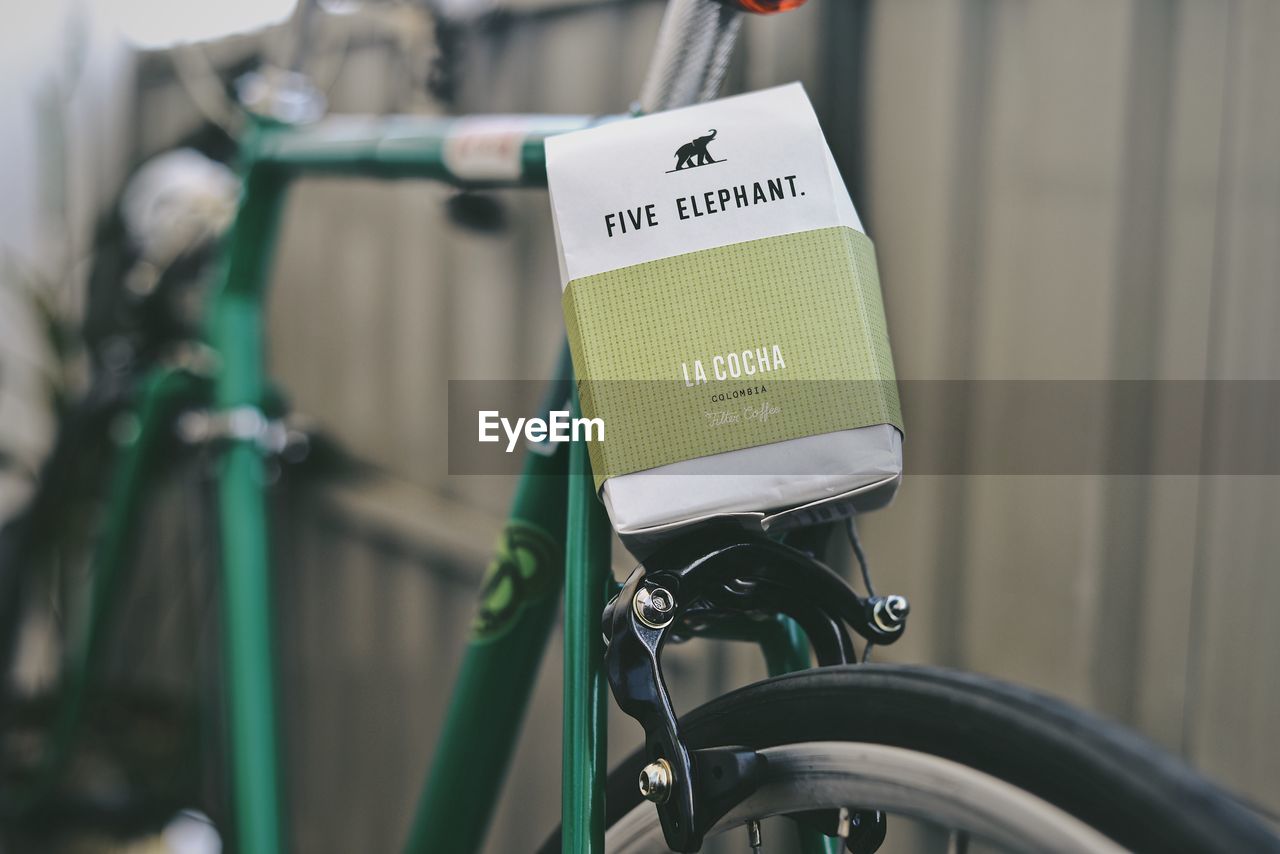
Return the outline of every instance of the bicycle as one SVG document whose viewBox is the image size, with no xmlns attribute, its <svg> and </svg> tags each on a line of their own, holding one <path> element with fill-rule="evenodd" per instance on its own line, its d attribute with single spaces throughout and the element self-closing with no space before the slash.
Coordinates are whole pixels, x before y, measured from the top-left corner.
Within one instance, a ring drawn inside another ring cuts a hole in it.
<svg viewBox="0 0 1280 854">
<path fill-rule="evenodd" d="M 908 606 L 902 597 L 877 597 L 852 524 L 849 530 L 866 589 L 865 597 L 819 559 L 831 525 L 778 537 L 713 526 L 688 534 L 648 557 L 619 589 L 609 590 L 610 525 L 596 496 L 585 447 L 580 442 L 549 454 L 528 454 L 495 559 L 486 574 L 477 620 L 405 849 L 463 853 L 479 846 L 564 587 L 565 672 L 562 829 L 542 851 L 697 851 L 708 836 L 745 825 L 750 846 L 760 849 L 759 820 L 782 814 L 795 820 L 804 851 L 875 851 L 886 837 L 888 812 L 924 818 L 948 827 L 948 849 L 962 852 L 972 837 L 1030 851 L 1280 851 L 1280 842 L 1244 807 L 1185 767 L 1123 731 L 1032 692 L 963 673 L 860 662 L 847 626 L 871 645 L 893 643 L 905 629 Z M 207 340 L 187 358 L 144 377 L 133 405 L 137 428 L 119 442 L 106 531 L 97 544 L 93 585 L 81 646 L 69 668 L 53 744 L 29 782 L 33 795 L 4 798 L 6 819 L 31 811 L 61 771 L 78 726 L 100 640 L 158 448 L 173 432 L 215 449 L 235 849 L 258 854 L 284 849 L 271 644 L 270 573 L 263 482 L 264 457 L 286 452 L 292 438 L 264 373 L 262 320 L 271 256 L 286 190 L 299 176 L 325 173 L 437 180 L 466 190 L 545 184 L 544 140 L 553 133 L 590 125 L 592 119 L 442 119 L 403 116 L 355 122 L 333 117 L 304 126 L 259 121 L 242 140 L 243 193 L 208 316 Z M 651 112 L 708 99 L 718 91 L 743 11 L 772 11 L 798 4 L 790 0 L 671 0 L 638 111 Z M 712 636 L 758 643 L 772 678 L 736 691 L 677 719 L 663 680 L 660 655 L 666 642 Z M 606 687 L 645 731 L 646 747 L 607 774 L 603 739 Z M 565 357 L 543 408 L 574 398 L 571 366 Z M 13 539 L 3 562 L 11 570 L 22 557 L 23 540 Z"/>
</svg>

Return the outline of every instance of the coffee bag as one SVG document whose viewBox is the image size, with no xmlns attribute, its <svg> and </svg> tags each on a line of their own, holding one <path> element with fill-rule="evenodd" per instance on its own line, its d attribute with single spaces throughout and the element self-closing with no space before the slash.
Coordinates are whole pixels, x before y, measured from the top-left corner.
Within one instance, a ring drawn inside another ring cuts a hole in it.
<svg viewBox="0 0 1280 854">
<path fill-rule="evenodd" d="M 547 139 L 547 170 L 562 275 L 564 311 L 584 415 L 604 421 L 604 440 L 590 444 L 593 473 L 615 529 L 630 544 L 642 544 L 708 520 L 731 518 L 753 527 L 775 529 L 827 519 L 887 504 L 901 477 L 902 422 L 873 245 L 865 234 L 806 95 L 798 83 L 660 114 L 607 124 Z"/>
</svg>

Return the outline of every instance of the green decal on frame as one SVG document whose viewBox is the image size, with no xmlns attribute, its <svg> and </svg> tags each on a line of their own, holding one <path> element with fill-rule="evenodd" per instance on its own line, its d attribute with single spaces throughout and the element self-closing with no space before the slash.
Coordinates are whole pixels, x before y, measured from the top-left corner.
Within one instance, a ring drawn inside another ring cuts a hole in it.
<svg viewBox="0 0 1280 854">
<path fill-rule="evenodd" d="M 557 578 L 562 569 L 561 547 L 556 540 L 540 528 L 520 520 L 510 520 L 500 537 L 496 552 L 484 575 L 477 611 L 472 623 L 472 642 L 486 642 L 499 638 L 515 623 L 518 616 L 527 606 L 552 594 L 558 589 Z"/>
</svg>

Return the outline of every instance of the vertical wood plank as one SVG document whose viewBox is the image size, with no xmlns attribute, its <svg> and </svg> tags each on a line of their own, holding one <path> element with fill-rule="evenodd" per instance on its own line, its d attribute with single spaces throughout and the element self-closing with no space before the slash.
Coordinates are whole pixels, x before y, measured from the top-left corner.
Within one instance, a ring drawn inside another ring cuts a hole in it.
<svg viewBox="0 0 1280 854">
<path fill-rule="evenodd" d="M 982 273 L 985 284 L 973 329 L 978 342 L 974 377 L 985 380 L 1106 380 L 1112 370 L 1110 345 L 1119 199 L 1118 186 L 1125 106 L 1123 95 L 1131 11 L 1129 3 L 1091 2 L 1067 4 L 1003 4 L 996 34 L 991 133 L 993 181 Z M 1098 564 L 1100 479 L 1092 476 L 1026 477 L 991 475 L 974 478 L 965 501 L 970 507 L 966 548 L 964 664 L 1082 701 L 1091 699 L 1092 616 L 1104 581 Z M 974 459 L 979 468 L 998 458 L 1003 423 L 1026 414 L 1003 410 L 1000 401 L 981 399 L 1000 390 L 996 384 L 979 394 L 972 433 Z M 1086 422 L 1105 415 L 1101 412 L 1081 412 Z M 1100 460 L 1103 447 L 1096 441 L 1090 451 Z"/>
<path fill-rule="evenodd" d="M 964 378 L 968 363 L 954 359 L 952 305 L 964 302 L 973 282 L 951 274 L 958 246 L 950 237 L 955 209 L 978 200 L 959 198 L 972 189 L 957 183 L 957 165 L 956 152 L 971 132 L 971 72 L 985 62 L 980 33 L 969 29 L 965 4 L 877 3 L 872 10 L 869 38 L 867 153 L 873 168 L 866 169 L 868 206 L 862 213 L 877 247 L 897 371 L 904 381 Z M 862 526 L 879 585 L 907 595 L 927 618 L 916 621 L 902 643 L 883 653 L 884 657 L 955 663 L 955 599 L 959 574 L 946 521 L 954 509 L 955 478 L 908 476 L 890 514 L 868 518 Z"/>
<path fill-rule="evenodd" d="M 1171 8 L 1174 20 L 1165 207 L 1158 216 L 1163 232 L 1160 299 L 1155 308 L 1158 319 L 1157 352 L 1151 378 L 1166 383 L 1155 387 L 1152 459 L 1158 470 L 1183 463 L 1193 472 L 1201 459 L 1203 386 L 1195 383 L 1205 378 L 1208 367 L 1210 301 L 1215 242 L 1223 97 L 1227 62 L 1227 18 L 1222 5 L 1182 2 Z M 1134 724 L 1164 747 L 1177 750 L 1184 744 L 1185 711 L 1188 699 L 1187 661 L 1192 645 L 1192 592 L 1201 483 L 1200 478 L 1186 474 L 1150 478 L 1144 565 L 1146 581 L 1139 609 L 1141 635 L 1136 639 L 1138 663 L 1135 675 Z"/>
<path fill-rule="evenodd" d="M 1275 738 L 1275 722 L 1280 719 L 1280 673 L 1273 655 L 1280 646 L 1280 624 L 1274 618 L 1274 604 L 1280 600 L 1280 573 L 1276 573 L 1280 531 L 1275 524 L 1275 509 L 1280 499 L 1280 478 L 1273 476 L 1207 477 L 1204 486 L 1193 617 L 1194 645 L 1190 664 L 1188 752 L 1199 765 L 1274 809 L 1280 804 L 1280 748 Z M 1222 146 L 1221 204 L 1214 271 L 1210 363 L 1210 378 L 1280 380 L 1280 341 L 1274 333 L 1275 318 L 1280 314 L 1280 162 L 1275 155 L 1280 146 L 1280 59 L 1272 47 L 1280 34 L 1280 8 L 1272 3 L 1243 0 L 1232 5 Z M 1272 444 L 1232 412 L 1252 403 L 1231 400 L 1223 386 L 1211 386 L 1206 415 L 1206 457 L 1211 466 L 1229 456 L 1274 465 L 1274 460 L 1259 456 Z M 1280 412 L 1260 410 L 1261 423 L 1275 425 Z"/>
</svg>

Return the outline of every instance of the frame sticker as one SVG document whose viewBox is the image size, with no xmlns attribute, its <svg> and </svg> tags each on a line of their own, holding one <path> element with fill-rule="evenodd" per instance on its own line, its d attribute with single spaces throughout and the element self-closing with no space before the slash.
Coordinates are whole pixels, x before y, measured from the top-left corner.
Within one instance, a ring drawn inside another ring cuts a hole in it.
<svg viewBox="0 0 1280 854">
<path fill-rule="evenodd" d="M 463 181 L 483 183 L 517 181 L 523 176 L 523 149 L 526 142 L 549 132 L 576 130 L 589 125 L 590 119 L 584 116 L 500 115 L 465 117 L 457 120 L 444 142 L 442 156 L 443 164 L 454 177 Z"/>
<path fill-rule="evenodd" d="M 563 569 L 560 544 L 542 529 L 529 523 L 514 519 L 509 520 L 499 540 L 495 554 L 484 575 L 475 617 L 472 622 L 471 642 L 486 642 L 495 640 L 505 634 L 528 606 L 544 599 L 558 588 L 557 581 Z"/>
</svg>

